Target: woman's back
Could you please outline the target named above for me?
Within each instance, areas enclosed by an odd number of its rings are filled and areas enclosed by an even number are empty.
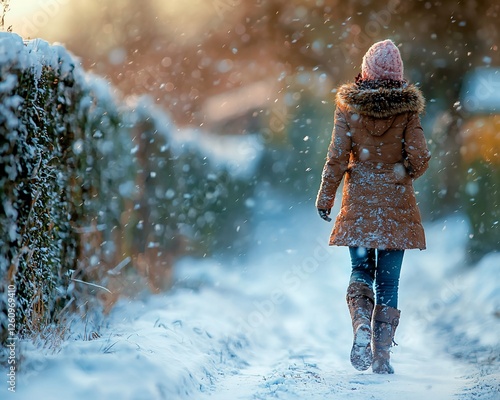
[[[402,82],[393,83],[389,81],[359,81],[355,83],[341,86],[337,95],[337,105],[345,115],[352,143],[352,156],[354,161],[362,161],[393,164],[403,162],[405,138],[405,133],[413,134],[414,129],[421,129],[417,114],[422,112],[424,108],[424,100],[419,90],[414,86]],[[411,129],[407,129],[409,125]]]

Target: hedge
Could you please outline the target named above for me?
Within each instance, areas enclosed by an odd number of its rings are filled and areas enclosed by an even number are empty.
[[[65,310],[84,312],[98,304],[94,301],[99,296],[109,308],[122,292],[137,293],[147,285],[155,292],[169,286],[172,263],[176,257],[189,252],[203,255],[216,251],[243,251],[248,236],[243,234],[249,224],[248,217],[254,185],[248,176],[234,174],[235,165],[222,165],[217,157],[210,156],[195,140],[180,139],[168,117],[145,98],[119,102],[107,82],[82,70],[77,60],[62,47],[39,40],[25,41],[15,34],[0,32],[0,275],[2,295],[0,299],[0,338],[3,343],[9,334],[7,288],[13,284],[16,289],[16,334],[29,335],[52,323],[60,323]],[[254,154],[253,163],[258,162],[258,156]]]

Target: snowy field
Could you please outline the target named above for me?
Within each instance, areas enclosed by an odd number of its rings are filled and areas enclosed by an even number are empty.
[[[139,300],[121,300],[99,329],[100,338],[82,341],[82,324],[75,324],[71,338],[56,353],[25,344],[23,370],[18,377],[16,394],[8,393],[6,384],[1,398],[32,399],[197,399],[231,400],[242,399],[380,399],[389,400],[500,399],[500,254],[488,255],[473,271],[461,266],[467,226],[460,217],[427,225],[428,251],[407,251],[403,266],[400,296],[401,321],[392,358],[396,374],[389,376],[356,371],[350,365],[351,326],[344,296],[350,272],[347,248],[330,248],[326,246],[331,225],[321,221],[310,205],[268,215],[259,225],[252,253],[235,260],[181,260],[177,266],[175,290],[162,295],[144,295]],[[279,204],[268,200],[263,211],[279,209]]]

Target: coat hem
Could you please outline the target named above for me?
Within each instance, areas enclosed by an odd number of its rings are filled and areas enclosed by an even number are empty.
[[[350,244],[346,243],[337,243],[333,241],[329,241],[329,246],[346,247],[357,247],[370,248],[384,250],[419,250],[421,251],[426,250],[426,245],[422,246],[424,247],[414,245],[406,246],[392,246],[394,247],[388,246],[369,244],[365,245],[358,243],[354,243]]]

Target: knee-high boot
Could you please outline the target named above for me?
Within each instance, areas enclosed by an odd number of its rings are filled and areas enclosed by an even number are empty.
[[[371,336],[372,337],[371,322],[374,305],[374,294],[372,289],[367,284],[360,282],[354,282],[349,285],[347,292],[346,299],[351,317],[352,321],[353,335],[353,343],[350,356],[351,364],[358,370],[363,371],[369,368],[372,363]]]
[[[392,307],[381,305],[376,305],[374,310],[372,322],[373,330],[373,359],[372,368],[374,373],[383,374],[393,374],[394,370],[390,363],[390,349],[393,342],[396,329],[399,323],[400,315],[400,310]]]

